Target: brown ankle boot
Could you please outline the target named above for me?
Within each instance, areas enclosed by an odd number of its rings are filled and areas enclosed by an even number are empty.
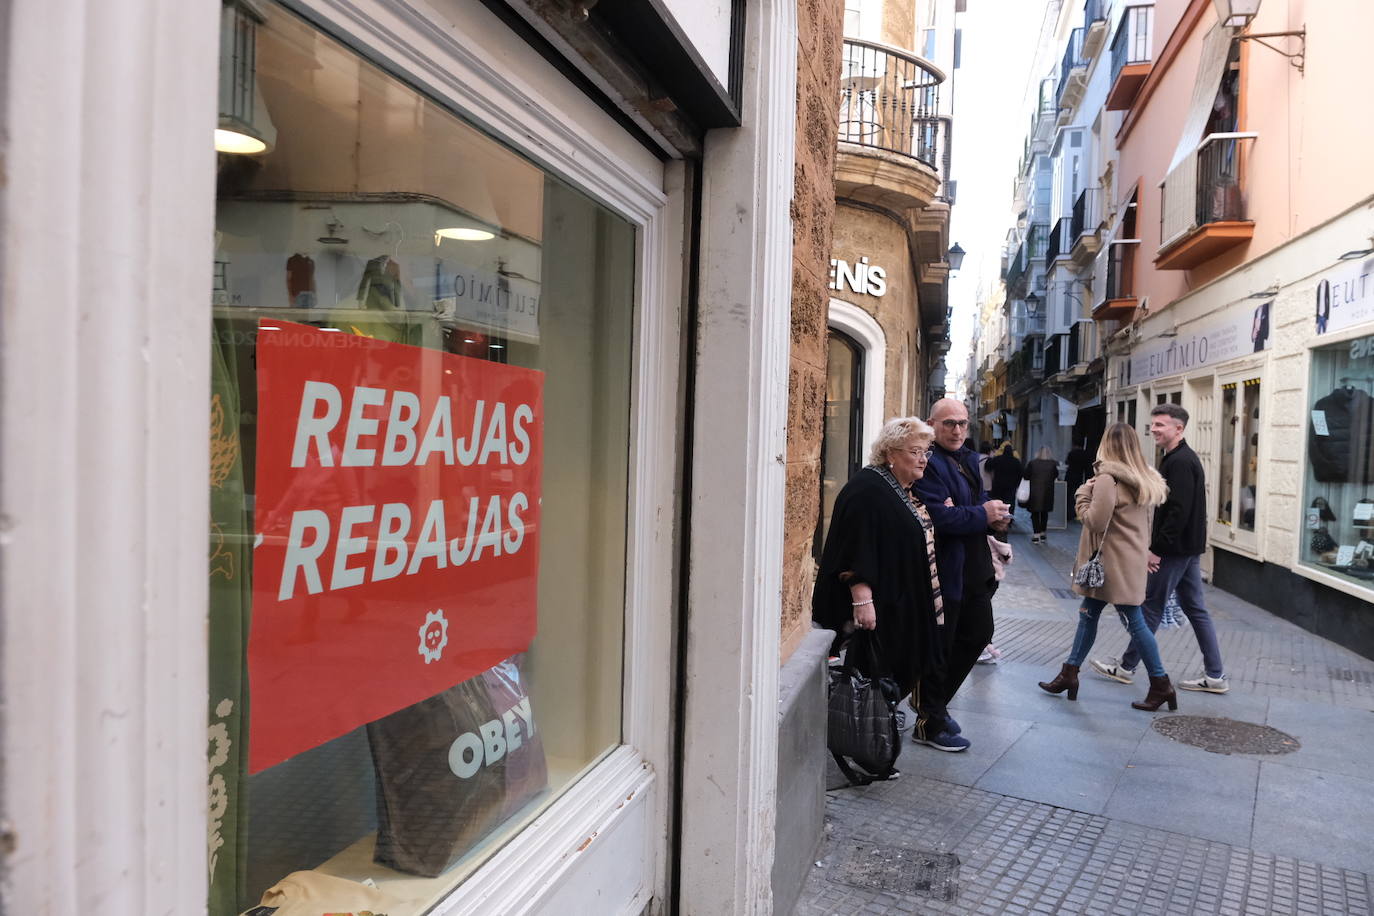
[[[1149,676],[1149,689],[1146,697],[1141,701],[1133,702],[1132,707],[1148,711],[1155,711],[1163,704],[1167,702],[1170,711],[1175,711],[1178,707],[1176,692],[1167,674],[1160,677]]]
[[[1059,673],[1051,682],[1039,682],[1038,686],[1049,693],[1056,694],[1067,691],[1067,699],[1072,701],[1076,700],[1079,685],[1078,678],[1080,667],[1064,663]]]

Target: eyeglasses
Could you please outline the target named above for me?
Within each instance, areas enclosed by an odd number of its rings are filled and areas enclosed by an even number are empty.
[[[968,428],[969,423],[969,419],[954,419],[948,418],[940,421],[941,425],[948,429]]]
[[[907,452],[915,458],[929,461],[932,454],[932,450],[926,449],[900,449],[903,451]]]

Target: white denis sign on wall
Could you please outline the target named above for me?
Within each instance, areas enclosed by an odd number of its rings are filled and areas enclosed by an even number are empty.
[[[1131,385],[1194,370],[1247,354],[1264,351],[1268,343],[1271,302],[1263,302],[1252,308],[1237,307],[1230,310],[1226,318],[1190,332],[1181,332],[1175,337],[1155,339],[1134,350],[1130,355],[1126,378],[1120,384]]]
[[[1326,275],[1316,283],[1314,301],[1315,330],[1318,335],[1374,320],[1374,269],[1374,259],[1346,262]]]

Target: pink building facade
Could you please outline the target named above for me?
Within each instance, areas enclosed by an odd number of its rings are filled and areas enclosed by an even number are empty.
[[[1374,657],[1374,347],[1374,171],[1368,166],[1374,123],[1362,116],[1348,75],[1374,33],[1374,7],[1363,0],[1263,0],[1254,16],[1224,17],[1257,4],[1210,0],[1161,0],[1114,10],[1112,48],[1119,49],[1106,109],[1119,113],[1115,161],[1102,181],[1110,216],[1105,247],[1114,275],[1094,313],[1107,345],[1107,419],[1131,422],[1144,434],[1153,405],[1179,402],[1191,415],[1187,436],[1207,468],[1211,546],[1205,564],[1216,584]]]

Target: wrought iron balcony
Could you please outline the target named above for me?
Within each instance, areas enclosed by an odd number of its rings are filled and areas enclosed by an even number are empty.
[[[940,171],[941,123],[939,115],[939,89],[946,75],[932,64],[913,54],[880,44],[856,39],[844,39],[839,124],[839,140],[910,157]]]
[[[1093,320],[1123,320],[1131,317],[1137,305],[1137,298],[1134,289],[1134,270],[1136,254],[1139,244],[1137,240],[1116,240],[1109,247],[1104,298],[1092,311]]]
[[[1060,109],[1072,109],[1081,98],[1086,84],[1086,61],[1083,55],[1084,28],[1072,29],[1061,61],[1059,82],[1057,88],[1057,104]]]
[[[1076,199],[1072,213],[1070,231],[1071,256],[1077,265],[1086,266],[1097,254],[1101,248],[1099,235],[1100,219],[1097,211],[1098,193],[1096,188],[1085,188]]]
[[[1047,270],[1051,268],[1055,260],[1069,254],[1072,243],[1072,236],[1067,235],[1071,225],[1071,218],[1060,218],[1049,233],[1045,254],[1045,264]]]
[[[1240,181],[1244,141],[1256,139],[1255,132],[1240,133],[1213,133],[1204,138],[1195,152],[1184,158],[1166,178],[1162,188],[1161,231],[1162,246],[1155,264],[1161,269],[1190,269],[1248,240],[1253,236],[1254,224],[1248,219],[1245,195]]]
[[[1107,26],[1104,0],[1086,0],[1083,19],[1085,31],[1083,51],[1083,57],[1089,61],[1095,58],[1103,45]]]
[[[1124,110],[1130,107],[1141,85],[1150,72],[1152,60],[1152,40],[1153,6],[1130,6],[1125,9],[1112,42],[1112,79],[1106,103],[1107,110]]]

